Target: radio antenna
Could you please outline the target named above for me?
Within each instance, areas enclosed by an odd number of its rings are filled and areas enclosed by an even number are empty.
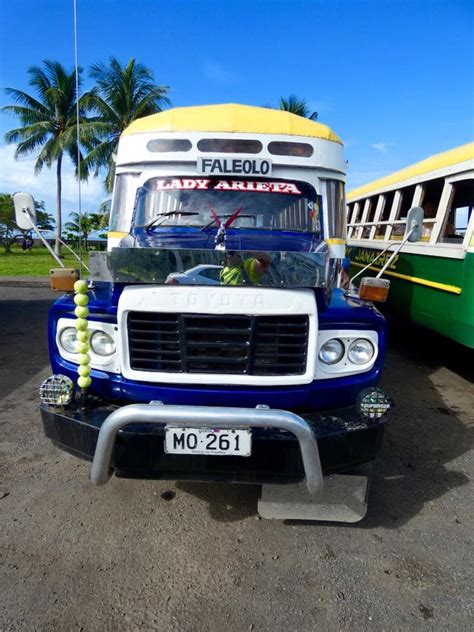
[[[78,53],[78,37],[77,4],[77,0],[73,0],[74,26],[74,47],[75,69],[76,104],[76,132],[77,154],[78,191],[78,236],[79,256],[80,276],[82,276],[82,269],[83,265],[82,256],[82,207],[81,184],[81,163],[80,140],[80,116],[79,93],[79,76]]]

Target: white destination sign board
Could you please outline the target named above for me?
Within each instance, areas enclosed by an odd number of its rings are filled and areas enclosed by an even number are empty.
[[[272,161],[267,159],[215,156],[213,157],[198,158],[197,167],[199,173],[210,175],[235,175],[240,176],[244,175],[261,176],[270,176],[272,171]]]

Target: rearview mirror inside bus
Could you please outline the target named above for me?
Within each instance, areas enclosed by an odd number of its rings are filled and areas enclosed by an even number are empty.
[[[422,234],[423,221],[424,217],[424,212],[423,208],[419,207],[414,207],[409,210],[407,216],[405,238],[408,234],[408,242],[416,242],[420,241]]]
[[[36,212],[34,200],[31,194],[22,192],[18,192],[13,197],[15,212],[15,220],[17,225],[20,230],[30,230],[36,226]]]

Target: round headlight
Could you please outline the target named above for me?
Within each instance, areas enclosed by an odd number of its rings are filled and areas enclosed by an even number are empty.
[[[326,364],[332,365],[338,363],[342,358],[344,354],[345,349],[343,343],[338,339],[330,339],[323,344],[320,349],[319,354],[319,359]]]
[[[67,327],[60,332],[59,338],[59,342],[63,349],[69,353],[74,354],[78,353],[77,347],[78,343],[77,336],[77,330],[73,327]]]
[[[358,365],[362,365],[366,364],[371,361],[374,355],[375,351],[373,344],[367,339],[360,338],[353,341],[350,345],[348,351],[348,357],[351,362]]]
[[[114,354],[116,349],[115,343],[112,337],[108,334],[102,331],[97,331],[91,336],[90,343],[91,347],[94,352],[99,355],[104,356],[108,356]]]

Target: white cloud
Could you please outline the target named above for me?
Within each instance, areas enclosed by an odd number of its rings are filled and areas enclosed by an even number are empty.
[[[395,143],[383,142],[378,142],[380,143],[375,143],[370,146],[375,149],[377,151],[385,155],[388,155],[389,151],[389,147],[390,147]]]
[[[14,160],[15,145],[2,145],[0,149],[0,192],[7,193],[14,193],[18,191],[25,191],[31,193],[35,199],[45,201],[47,211],[54,215],[56,210],[56,173],[55,164],[51,169],[45,168],[36,176],[34,171],[35,156]],[[76,212],[78,208],[78,184],[74,174],[74,167],[68,158],[63,161],[62,178],[63,217],[67,218],[70,212]],[[81,182],[82,212],[96,212],[102,201],[110,197],[104,190],[101,178],[90,178],[88,182]]]

